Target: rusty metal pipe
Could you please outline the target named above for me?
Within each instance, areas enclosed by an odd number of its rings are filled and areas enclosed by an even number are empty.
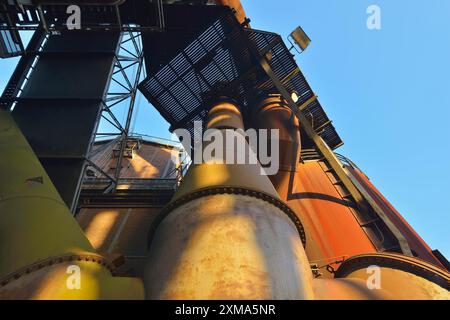
[[[300,159],[301,145],[299,125],[298,119],[292,111],[287,105],[286,101],[278,94],[273,94],[263,98],[260,102],[256,104],[253,114],[252,123],[255,129],[265,129],[270,130],[275,129],[279,130],[279,151],[280,169],[277,175],[269,176],[276,190],[290,178],[292,172],[296,172]]]
[[[388,253],[373,253],[369,254],[359,255],[346,260],[339,268],[336,272],[335,276],[337,281],[362,281],[365,283],[379,284],[378,288],[372,288],[372,291],[383,291],[389,294],[389,299],[408,300],[450,300],[450,273],[429,263],[422,260],[404,255]],[[379,283],[373,282],[374,276],[378,277]],[[368,267],[372,268],[372,271],[368,272]]]
[[[301,144],[300,129],[301,123],[279,94],[264,95],[255,103],[252,114],[251,124],[258,129],[278,129],[280,138],[280,171],[270,178],[280,197],[290,205],[304,225],[308,245],[305,250],[312,264],[325,264],[356,254],[374,252],[375,249],[343,199],[340,203],[328,200],[338,199],[339,195],[331,181],[318,162],[310,163],[300,163]],[[332,274],[323,269],[321,273],[325,276],[332,278]]]
[[[312,277],[308,261],[303,248],[301,225],[292,212],[279,198],[268,177],[260,175],[259,165],[237,165],[204,163],[192,165],[175,197],[159,218],[152,237],[149,257],[144,279],[147,298],[152,299],[313,299]],[[230,102],[220,102],[212,106],[209,114],[208,128],[243,128],[239,107]]]

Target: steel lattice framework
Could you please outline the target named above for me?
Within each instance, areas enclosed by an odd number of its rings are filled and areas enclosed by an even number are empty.
[[[114,67],[111,77],[111,82],[108,91],[104,100],[103,99],[102,119],[111,125],[117,132],[112,133],[96,132],[97,138],[114,137],[118,142],[119,146],[119,154],[123,155],[130,135],[130,128],[138,92],[137,87],[143,75],[143,63],[144,59],[141,40],[140,39],[141,33],[129,31],[122,33],[120,44],[115,58]],[[106,173],[89,160],[90,165],[100,172],[111,181],[110,187],[105,190],[106,193],[116,188],[119,180],[123,157],[118,155],[116,169],[113,176]],[[121,121],[114,111],[120,107],[125,108],[126,116],[125,121]]]

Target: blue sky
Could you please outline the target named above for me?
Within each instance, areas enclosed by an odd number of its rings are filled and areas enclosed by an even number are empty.
[[[252,27],[279,33],[285,38],[296,26],[301,25],[313,41],[310,46],[301,56],[297,55],[297,61],[345,143],[338,151],[355,161],[375,184],[433,249],[438,249],[450,259],[450,142],[450,0],[302,0],[241,0],[252,22]],[[168,126],[151,106],[142,97],[137,99],[138,105],[133,128],[135,132],[169,138]],[[382,30],[371,30],[366,27],[366,8],[373,3],[381,8]],[[16,63],[16,59],[0,60],[0,90],[4,87]]]

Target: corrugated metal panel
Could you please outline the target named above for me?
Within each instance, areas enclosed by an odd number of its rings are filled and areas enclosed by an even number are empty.
[[[193,121],[198,120],[204,122],[211,99],[223,95],[227,95],[236,99],[244,109],[251,108],[253,98],[265,92],[270,92],[274,90],[274,86],[259,64],[258,57],[252,54],[251,48],[255,46],[260,55],[270,54],[270,64],[276,75],[281,79],[288,90],[297,92],[299,98],[298,105],[302,105],[315,95],[294,60],[291,54],[279,35],[272,33],[244,28],[239,25],[232,13],[228,12],[218,19],[164,66],[158,70],[147,70],[149,75],[139,86],[142,92],[168,122],[172,125],[172,129],[180,128],[186,128],[193,133]],[[311,118],[311,122],[331,148],[336,148],[343,143],[319,102],[315,99],[305,107],[305,114]],[[152,59],[151,50],[146,50],[147,59]]]

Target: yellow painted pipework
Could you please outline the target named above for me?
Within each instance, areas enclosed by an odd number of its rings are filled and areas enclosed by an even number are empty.
[[[138,279],[113,277],[107,261],[96,253],[64,203],[23,135],[8,112],[0,109],[0,294],[0,298],[43,299],[90,299],[139,298],[143,297],[142,285]],[[67,267],[72,265],[80,267],[81,289],[69,289],[66,282],[71,274],[66,273]]]
[[[314,299],[317,300],[389,300],[396,299],[390,293],[382,289],[373,290],[369,289],[365,281],[361,279],[322,279],[318,278],[313,280],[314,294]]]
[[[347,259],[336,272],[336,280],[357,280],[374,284],[375,271],[378,273],[379,281],[379,287],[372,290],[372,292],[383,291],[389,294],[391,299],[406,300],[450,300],[450,273],[427,262],[416,258],[398,254],[388,253],[372,253],[370,254],[360,255]]]

